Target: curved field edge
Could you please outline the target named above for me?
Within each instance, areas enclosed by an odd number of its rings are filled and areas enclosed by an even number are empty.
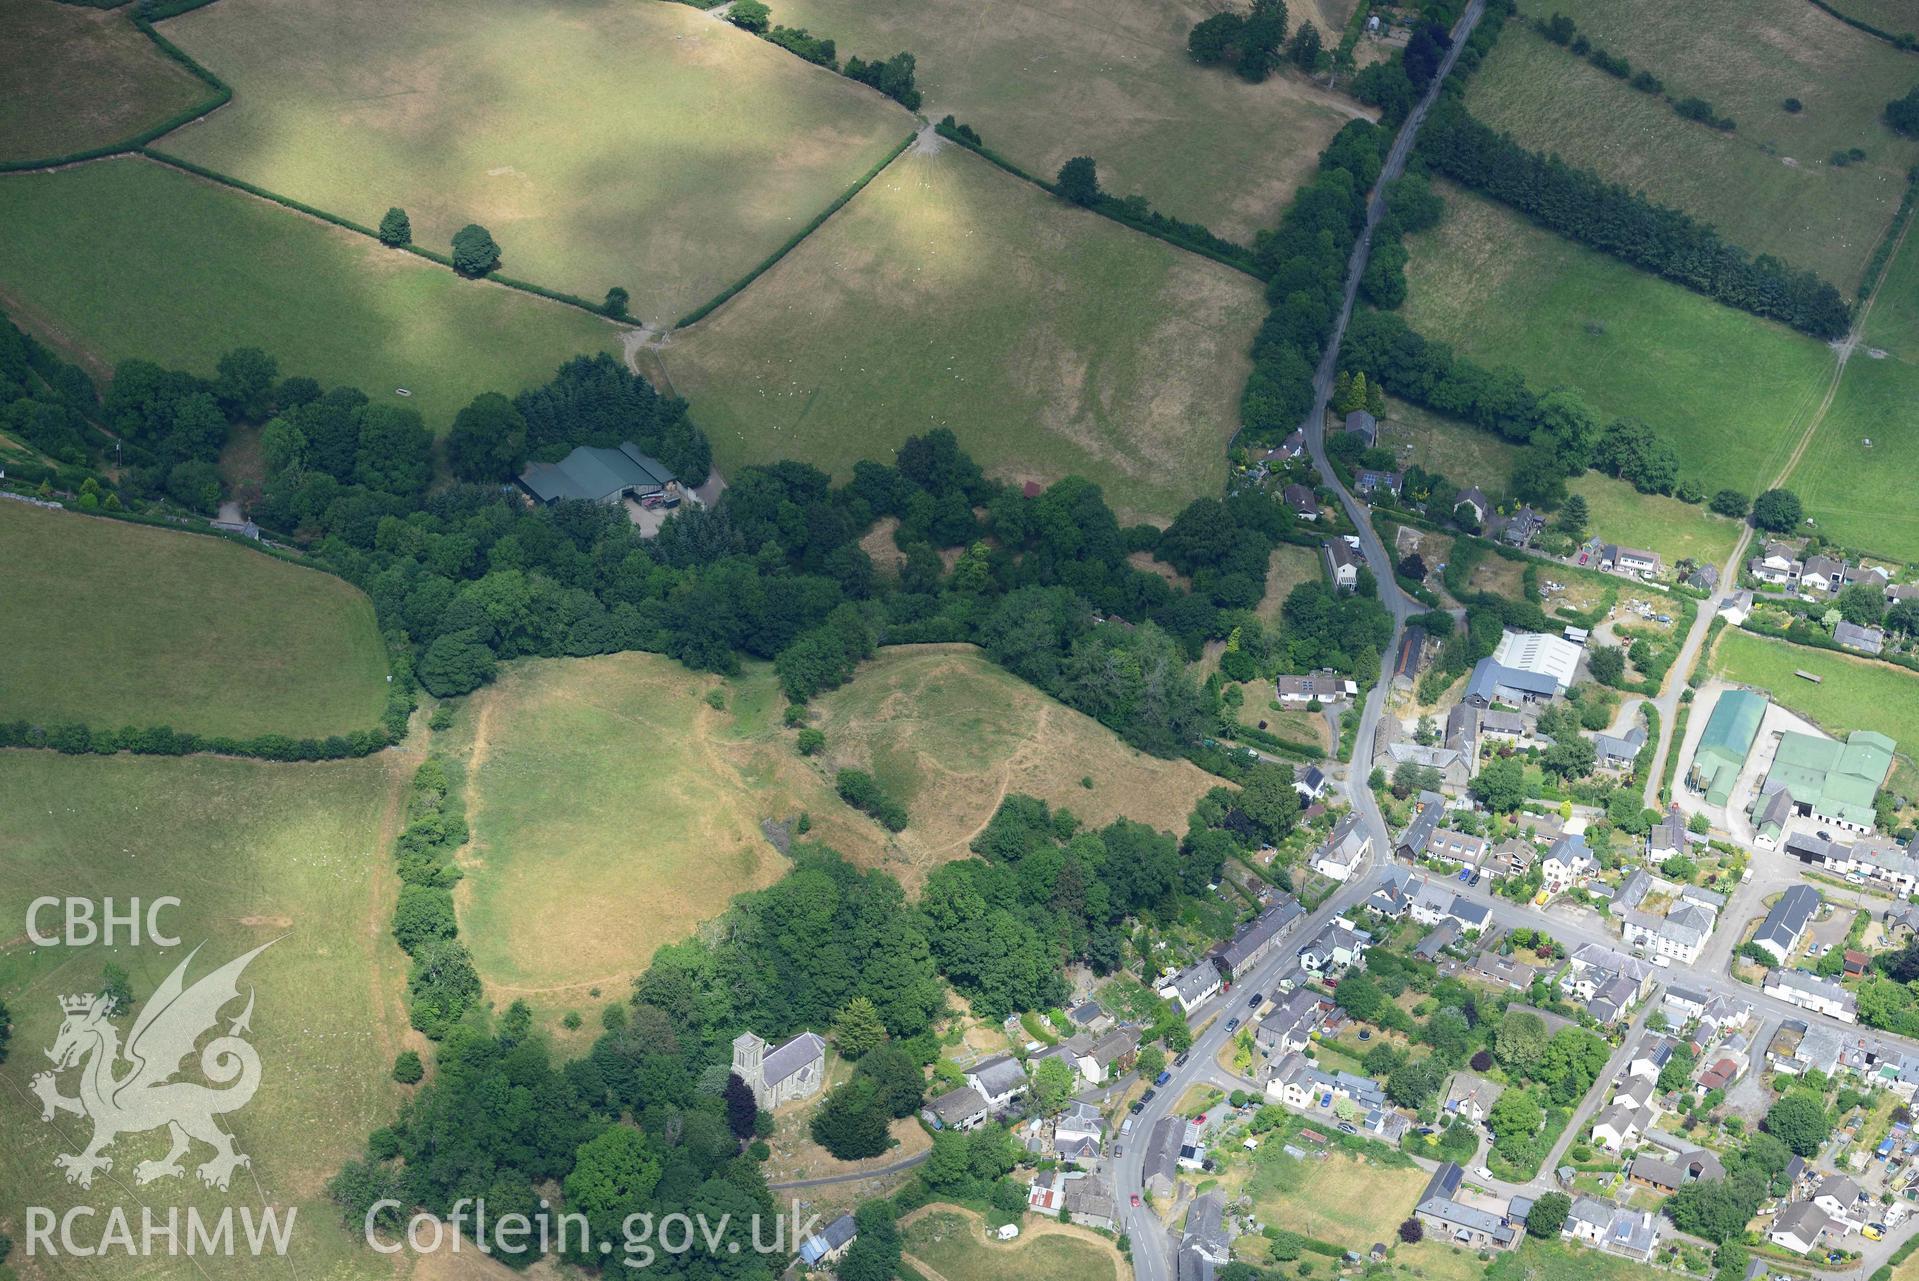
[[[0,597],[0,652],[6,656],[7,678],[0,682],[0,719],[24,719],[45,725],[76,721],[99,727],[166,725],[201,735],[323,737],[377,726],[386,703],[386,653],[369,598],[340,578],[248,550],[225,540],[0,501]]]

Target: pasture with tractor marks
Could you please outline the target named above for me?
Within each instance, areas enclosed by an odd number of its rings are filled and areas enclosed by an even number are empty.
[[[6,678],[0,681],[0,720],[25,719],[44,726],[78,721],[102,729],[163,726],[206,735],[322,737],[375,728],[385,707],[387,662],[370,600],[342,579],[215,538],[0,501],[0,599],[0,652],[6,655]]]
[[[1010,791],[1031,795],[1072,812],[1092,828],[1124,816],[1161,830],[1180,831],[1196,800],[1222,781],[1185,761],[1159,759],[1127,746],[1100,723],[1053,700],[996,666],[970,645],[890,647],[862,667],[850,685],[820,698],[812,724],[826,733],[825,766],[829,774],[844,765],[867,770],[909,811],[909,826],[895,838],[909,866],[888,868],[909,887],[942,863],[970,855],[968,845]]]
[[[1412,257],[1404,316],[1415,329],[1488,366],[1514,368],[1538,391],[1570,387],[1604,420],[1627,416],[1645,421],[1676,448],[1681,478],[1696,479],[1708,493],[1726,485],[1753,495],[1784,467],[1829,379],[1834,357],[1826,345],[1637,271],[1610,257],[1560,239],[1497,205],[1447,187],[1448,217],[1435,230],[1407,238]]]
[[[1833,19],[1801,0],[1775,0],[1679,10],[1632,0],[1622,4],[1528,2],[1481,72],[1471,81],[1466,103],[1477,116],[1536,151],[1555,154],[1715,226],[1732,243],[1817,273],[1849,296],[1905,191],[1907,173],[1919,150],[1880,121],[1883,104],[1911,87],[1911,57]],[[1663,94],[1644,93],[1530,29],[1530,19],[1557,12],[1574,18],[1582,36],[1664,81]],[[1729,132],[1680,117],[1670,101],[1697,96],[1736,124]],[[1781,105],[1789,97],[1802,104],[1797,112]]]
[[[295,0],[224,0],[164,25],[167,35],[235,87],[236,102],[207,122],[162,141],[159,149],[370,226],[393,204],[408,210],[417,243],[443,251],[463,224],[482,223],[501,245],[507,275],[597,300],[613,285],[630,290],[632,315],[665,324],[723,290],[800,229],[914,129],[913,119],[897,105],[696,9],[674,3],[425,1],[398,8],[371,0],[314,6]]]
[[[286,1258],[270,1261],[287,1275],[372,1281],[406,1274],[366,1249],[322,1189],[371,1128],[391,1119],[405,1092],[389,1076],[398,1051],[425,1044],[409,1032],[401,999],[406,961],[385,929],[397,885],[391,869],[392,825],[411,764],[401,755],[299,766],[219,759],[96,758],[14,751],[0,754],[0,848],[7,851],[7,874],[0,878],[0,915],[10,940],[0,947],[0,997],[13,1014],[12,1054],[0,1068],[0,1186],[8,1189],[8,1229],[19,1234],[12,1263],[25,1264],[23,1206],[97,1206],[100,1218],[78,1225],[79,1240],[101,1232],[107,1207],[139,1208],[192,1207],[211,1218],[230,1206],[298,1213]],[[235,1170],[225,1191],[203,1187],[196,1169],[214,1150],[196,1142],[179,1176],[136,1186],[136,1166],[167,1152],[164,1129],[124,1134],[106,1151],[115,1164],[86,1190],[68,1182],[53,1162],[84,1147],[93,1130],[88,1118],[61,1114],[46,1124],[29,1086],[61,1029],[61,997],[99,991],[108,963],[125,969],[136,1003],[134,1016],[113,1022],[123,1042],[162,980],[197,947],[187,985],[262,945],[270,945],[244,970],[239,995],[254,994],[248,1040],[261,1062],[258,1089],[244,1109],[218,1118],[252,1166]],[[35,946],[21,935],[30,901],[44,895],[127,902],[171,895],[182,901],[157,919],[180,946]],[[178,1275],[183,1262],[162,1252],[150,1259],[38,1257],[20,1275],[41,1278],[160,1278]],[[265,1274],[267,1263],[242,1255],[204,1258],[198,1275],[220,1280]],[[41,928],[59,934],[58,910],[42,913]],[[222,1030],[243,1008],[237,998],[225,1012]],[[62,1094],[73,1095],[76,1075],[60,1078]],[[199,1081],[197,1054],[183,1079]]]
[[[1073,473],[1098,482],[1110,504],[1128,518],[1170,518],[1190,499],[1220,489],[1251,339],[1265,310],[1257,280],[1062,203],[954,145],[908,150],[802,245],[744,292],[658,351],[673,388],[695,404],[721,470],[782,458],[806,460],[844,480],[860,459],[886,459],[907,436],[946,426],[994,477],[1047,483]]]
[[[1223,69],[1200,67],[1186,54],[1187,31],[1215,7],[1186,0],[1164,5],[1131,0],[1097,6],[1080,0],[1035,5],[999,0],[907,0],[882,6],[853,0],[772,0],[772,21],[837,39],[841,51],[914,52],[928,119],[952,114],[979,132],[986,145],[1036,176],[1050,180],[1065,161],[1079,154],[1096,158],[1103,187],[1120,195],[1142,194],[1154,208],[1249,245],[1255,232],[1272,226],[1334,132],[1365,109],[1290,69],[1252,85]],[[1306,5],[1295,5],[1293,25],[1312,17],[1331,46],[1339,35]]]
[[[48,0],[0,0],[0,29],[7,37],[0,45],[0,163],[45,159],[119,143],[212,98],[213,90],[162,52],[127,20],[125,13]]]
[[[432,430],[444,432],[459,409],[485,390],[510,394],[546,380],[571,355],[618,349],[618,329],[574,308],[490,284],[462,280],[447,269],[253,197],[143,159],[103,160],[57,172],[0,176],[0,224],[8,228],[9,252],[0,256],[0,308],[101,377],[121,360],[136,357],[210,376],[220,355],[237,346],[259,346],[278,358],[282,372],[355,386],[380,399],[403,387]]]

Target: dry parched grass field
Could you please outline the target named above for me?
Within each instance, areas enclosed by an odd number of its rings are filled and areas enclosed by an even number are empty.
[[[1071,810],[1090,826],[1102,826],[1123,815],[1163,830],[1181,832],[1195,802],[1220,780],[1185,761],[1165,761],[1132,749],[1096,721],[1053,700],[993,664],[968,644],[887,647],[848,686],[819,698],[816,724],[828,737],[824,760],[828,773],[847,766],[868,770],[909,809],[910,825],[895,838],[913,870],[894,869],[909,883],[946,861],[968,856],[968,845],[1008,792],[1026,793]]]
[[[464,747],[468,816],[474,838],[461,856],[467,875],[456,892],[462,931],[484,980],[502,1002],[521,996],[587,1005],[591,986],[615,1000],[629,978],[645,969],[658,946],[685,938],[702,922],[722,914],[733,894],[771,884],[787,865],[760,830],[759,821],[840,805],[788,751],[800,793],[752,767],[772,745],[733,751],[717,742],[729,716],[703,701],[720,680],[691,672],[660,656],[633,653],[586,659],[524,661],[469,699],[454,733]]]
[[[405,752],[330,764],[284,765],[206,758],[65,757],[49,752],[0,752],[0,920],[0,994],[15,1018],[11,1055],[0,1071],[0,1219],[15,1238],[14,1269],[34,1281],[113,1277],[126,1281],[242,1281],[269,1276],[388,1281],[408,1275],[404,1262],[373,1255],[325,1197],[322,1185],[361,1149],[369,1130],[392,1121],[406,1092],[389,1077],[398,1050],[425,1045],[409,1032],[402,1002],[406,960],[387,932],[395,889],[390,848],[401,797],[417,757]],[[253,1164],[236,1172],[227,1191],[206,1189],[194,1172],[211,1150],[196,1144],[183,1177],[136,1185],[136,1165],[166,1152],[165,1130],[125,1135],[107,1150],[115,1164],[86,1190],[68,1183],[53,1158],[79,1151],[92,1132],[86,1120],[64,1115],[46,1124],[28,1087],[59,1031],[62,996],[97,991],[107,963],[123,966],[141,1003],[194,948],[201,948],[185,976],[189,984],[262,944],[271,944],[245,969],[240,993],[255,1000],[247,1039],[259,1053],[262,1080],[250,1104],[220,1120]],[[151,1258],[24,1257],[24,1206],[69,1207],[97,1207],[79,1237],[104,1230],[109,1207],[123,1208],[138,1231],[143,1204],[160,1216],[192,1205],[211,1220],[228,1207],[298,1213],[285,1259],[199,1253],[191,1266],[161,1249]],[[182,901],[160,919],[181,946],[34,946],[22,935],[29,901],[44,895],[146,901],[168,894]],[[188,1060],[181,1079],[202,1082],[197,1054]],[[245,1008],[237,1000],[223,1011],[222,1029]],[[62,1092],[74,1094],[75,1074],[67,1074]]]
[[[209,537],[0,501],[0,719],[24,718],[43,725],[80,721],[96,727],[167,725],[195,733],[245,736],[268,733],[322,737],[376,727],[386,702],[386,660],[371,601],[344,580]]]
[[[130,23],[125,9],[101,10],[49,0],[0,0],[0,162],[43,159],[118,143],[212,97],[214,91],[160,51]]]
[[[467,222],[485,224],[502,247],[506,274],[596,300],[615,284],[629,289],[634,316],[667,323],[716,294],[789,238],[913,129],[908,113],[870,90],[817,68],[706,13],[678,4],[608,0],[421,0],[401,6],[366,0],[313,5],[297,0],[223,0],[165,24],[166,34],[235,88],[235,102],[204,123],[164,139],[161,149],[371,226],[391,204],[408,209],[416,242],[442,250]]]
[[[1287,71],[1254,86],[1225,70],[1201,68],[1186,55],[1187,32],[1218,6],[1193,0],[1017,3],[1009,0],[772,0],[773,21],[837,39],[841,57],[913,51],[927,119],[951,113],[980,131],[987,145],[1038,176],[1051,178],[1067,159],[1080,154],[1096,157],[1103,186],[1121,195],[1140,194],[1162,212],[1205,224],[1217,234],[1249,242],[1256,231],[1271,227],[1338,127],[1363,111],[1354,101]],[[1313,18],[1330,48],[1340,35],[1306,4],[1293,5],[1292,24]]]
[[[904,1250],[911,1263],[936,1281],[1112,1281],[1130,1274],[1110,1242],[1091,1230],[1027,1215],[1021,1226],[1021,1235],[1010,1243],[987,1239],[979,1214],[967,1209],[935,1203],[904,1220]]]
[[[1849,296],[1904,193],[1906,170],[1919,155],[1919,146],[1894,134],[1878,119],[1884,102],[1909,88],[1911,57],[1832,19],[1801,0],[1776,0],[1683,10],[1632,1],[1598,5],[1527,0],[1527,16],[1566,12],[1599,44],[1664,78],[1669,97],[1701,96],[1738,123],[1729,133],[1681,119],[1662,97],[1639,92],[1516,22],[1470,85],[1467,104],[1478,116],[1536,150],[1556,154],[1712,224],[1734,244],[1813,270]],[[1867,159],[1837,167],[1829,158],[1856,146]],[[1780,106],[1787,96],[1801,99],[1804,110],[1790,114]],[[1717,50],[1710,60],[1694,56],[1706,44]],[[1728,67],[1750,68],[1750,74],[1728,76]]]
[[[1247,350],[1265,308],[1256,280],[1063,204],[961,148],[908,150],[808,240],[746,291],[694,327],[676,333],[658,354],[675,390],[693,402],[723,471],[750,462],[796,457],[845,477],[860,458],[887,458],[908,435],[945,425],[989,472],[1004,479],[1050,481],[1072,473],[1093,479],[1123,514],[1169,519],[1193,496],[1218,491],[1248,363]]]

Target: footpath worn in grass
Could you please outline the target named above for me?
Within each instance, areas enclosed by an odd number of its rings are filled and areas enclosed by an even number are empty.
[[[1185,761],[1159,759],[1131,748],[1098,722],[1056,701],[993,664],[971,645],[929,645],[884,648],[846,687],[817,699],[815,724],[828,737],[822,764],[826,773],[848,766],[869,770],[908,811],[911,823],[895,840],[911,866],[894,870],[911,884],[942,863],[968,855],[968,844],[1009,791],[1030,794],[1071,810],[1091,827],[1124,816],[1165,831],[1182,832],[1195,802],[1220,780]]]
[[[1919,559],[1919,512],[1910,500],[1911,481],[1919,461],[1919,317],[1919,237],[1909,233],[1892,260],[1866,321],[1864,337],[1848,362],[1832,405],[1788,482],[1804,499],[1807,511],[1827,535],[1845,544],[1897,559]]]
[[[8,252],[0,255],[0,305],[43,337],[89,360],[97,374],[133,356],[211,376],[219,355],[238,345],[262,346],[279,359],[281,371],[359,387],[378,400],[404,387],[432,430],[444,433],[457,410],[482,391],[514,392],[547,379],[571,355],[618,349],[618,329],[578,310],[494,285],[463,280],[444,268],[225,187],[140,158],[120,158],[59,171],[0,176],[0,226],[7,227]]]
[[[1048,482],[1076,473],[1099,483],[1113,506],[1133,515],[1169,518],[1193,496],[1218,491],[1248,363],[1246,352],[1264,309],[1257,281],[1064,204],[958,147],[911,148],[834,217],[746,291],[691,329],[677,333],[658,354],[676,391],[694,401],[721,468],[796,457],[846,478],[859,459],[885,459],[907,436],[945,425],[995,477]]]
[[[457,893],[462,932],[490,989],[507,1001],[522,995],[559,1003],[586,1003],[594,985],[611,1000],[647,965],[658,946],[685,938],[702,922],[723,913],[733,894],[770,884],[787,865],[759,828],[761,818],[794,818],[804,808],[825,815],[840,802],[804,768],[789,745],[777,760],[767,744],[734,752],[717,745],[731,718],[707,705],[705,694],[722,683],[653,654],[624,654],[589,659],[525,661],[473,697],[460,714],[468,813],[475,837],[462,856],[468,872]],[[801,786],[782,785],[782,773]]]
[[[142,1204],[160,1215],[192,1206],[206,1216],[268,1205],[297,1213],[287,1258],[201,1255],[189,1269],[183,1257],[37,1257],[22,1275],[45,1281],[154,1281],[191,1276],[204,1281],[244,1281],[271,1276],[386,1281],[409,1274],[408,1264],[372,1254],[324,1196],[323,1185],[399,1107],[403,1092],[389,1076],[398,1050],[424,1044],[408,1032],[402,1003],[405,959],[386,933],[393,893],[389,824],[411,766],[403,753],[329,764],[284,765],[206,758],[66,757],[43,751],[0,751],[0,918],[8,922],[0,948],[0,995],[15,1018],[11,1055],[0,1069],[0,1187],[7,1189],[8,1229],[23,1237],[23,1206],[96,1207],[96,1237],[111,1206],[125,1209],[138,1232]],[[193,1170],[211,1151],[196,1144],[183,1176],[137,1186],[135,1168],[168,1148],[164,1129],[123,1136],[108,1150],[115,1165],[86,1191],[66,1181],[53,1158],[78,1151],[92,1132],[87,1120],[65,1115],[45,1124],[29,1088],[62,1024],[61,996],[98,991],[106,963],[124,967],[140,1003],[197,946],[188,983],[270,941],[241,978],[242,998],[223,1011],[222,1029],[254,998],[248,1039],[261,1057],[262,1079],[252,1102],[220,1119],[250,1162],[223,1192],[204,1188]],[[182,900],[159,918],[180,946],[35,946],[24,937],[28,903],[43,895],[147,903],[163,895]],[[203,1082],[195,1054],[179,1079]],[[57,932],[56,914],[43,914],[40,925]]]
[[[608,0],[424,0],[398,7],[375,0],[347,0],[316,6],[297,0],[223,0],[164,25],[165,33],[235,87],[236,101],[212,119],[164,141],[168,151],[368,226],[391,204],[407,208],[418,243],[445,252],[459,227],[477,221],[493,232],[509,275],[596,300],[615,285],[629,289],[634,316],[667,324],[736,280],[881,158],[911,126],[909,115],[885,98],[686,5]]]
[[[1020,3],[1009,0],[902,0],[882,5],[858,0],[773,0],[773,21],[836,38],[841,57],[913,51],[927,118],[951,114],[978,130],[989,147],[1048,180],[1073,155],[1095,157],[1103,186],[1119,195],[1143,194],[1156,209],[1248,243],[1255,232],[1271,226],[1338,127],[1361,111],[1352,101],[1285,70],[1254,86],[1225,70],[1199,67],[1186,53],[1187,32],[1214,8],[1194,0]],[[1313,15],[1303,6],[1295,6],[1294,23]],[[1320,23],[1329,48],[1339,34]]]
[[[120,142],[210,97],[210,90],[184,67],[162,54],[130,21],[126,9],[101,10],[49,0],[0,0],[0,162],[49,158]]]
[[[1777,702],[1807,717],[1836,738],[1856,729],[1879,731],[1899,741],[1902,755],[1910,755],[1919,741],[1919,676],[1888,664],[1800,646],[1739,630],[1727,629],[1714,647],[1712,671],[1728,680],[1768,690]],[[1794,674],[1800,668],[1824,678],[1816,684]]]
[[[1758,119],[1738,115],[1738,129],[1726,133],[1679,117],[1663,97],[1643,93],[1515,22],[1470,84],[1467,102],[1474,114],[1536,151],[1556,154],[1715,226],[1725,238],[1753,253],[1771,253],[1802,269],[1813,270],[1850,296],[1876,243],[1899,203],[1916,149],[1877,122],[1877,112],[1837,86],[1847,78],[1839,73],[1803,84],[1808,108],[1795,117],[1779,108],[1786,90],[1772,91]],[[1884,47],[1875,55],[1863,46],[1879,43],[1827,20],[1837,42],[1853,48],[1868,69],[1904,56]],[[1661,9],[1660,22],[1684,23],[1689,43],[1701,27],[1697,12]],[[1865,162],[1833,165],[1829,157],[1856,144],[1869,152]],[[1700,92],[1726,113],[1716,94],[1672,83],[1666,92],[1681,97]],[[1648,49],[1649,66],[1660,73],[1665,48]],[[1790,2],[1812,14],[1803,0]]]
[[[1539,392],[1563,385],[1576,391],[1602,418],[1633,417],[1647,422],[1677,449],[1681,478],[1692,477],[1709,492],[1726,485],[1753,494],[1781,471],[1826,385],[1834,357],[1824,344],[1634,270],[1613,258],[1566,242],[1489,202],[1447,187],[1448,216],[1439,228],[1410,239],[1409,294],[1404,313],[1414,328],[1489,366],[1515,368]]]
[[[362,592],[337,577],[272,558],[221,539],[0,501],[0,655],[5,655],[0,691],[0,719],[20,718],[47,725],[78,720],[97,727],[168,725],[194,733],[243,737],[269,733],[319,737],[375,728],[386,703],[386,657],[371,603]]]

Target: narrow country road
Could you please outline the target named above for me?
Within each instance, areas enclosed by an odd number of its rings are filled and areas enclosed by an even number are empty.
[[[1342,306],[1315,375],[1315,400],[1305,426],[1309,452],[1324,484],[1333,489],[1355,526],[1393,623],[1393,637],[1382,653],[1382,670],[1367,697],[1341,787],[1372,840],[1368,852],[1336,893],[1295,927],[1293,940],[1305,940],[1369,893],[1378,859],[1390,856],[1390,836],[1360,764],[1367,759],[1389,686],[1391,661],[1407,619],[1420,608],[1396,588],[1387,554],[1363,509],[1330,468],[1324,449],[1324,423],[1342,343],[1390,184],[1402,174],[1420,128],[1484,10],[1485,0],[1471,0],[1455,27],[1450,46],[1424,97],[1403,122],[1368,201],[1365,224],[1349,261]],[[1233,993],[1216,997],[1193,1016],[1203,1026],[1183,1064],[1136,1118],[1133,1141],[1115,1163],[1115,1194],[1120,1203],[1121,1224],[1132,1240],[1135,1281],[1173,1281],[1177,1239],[1149,1205],[1128,1205],[1128,1198],[1143,1192],[1143,1165],[1152,1126],[1170,1113],[1188,1087],[1214,1073],[1214,1060],[1225,1041],[1229,1007],[1239,1005],[1241,991],[1266,992],[1292,959],[1283,945],[1237,984]]]

